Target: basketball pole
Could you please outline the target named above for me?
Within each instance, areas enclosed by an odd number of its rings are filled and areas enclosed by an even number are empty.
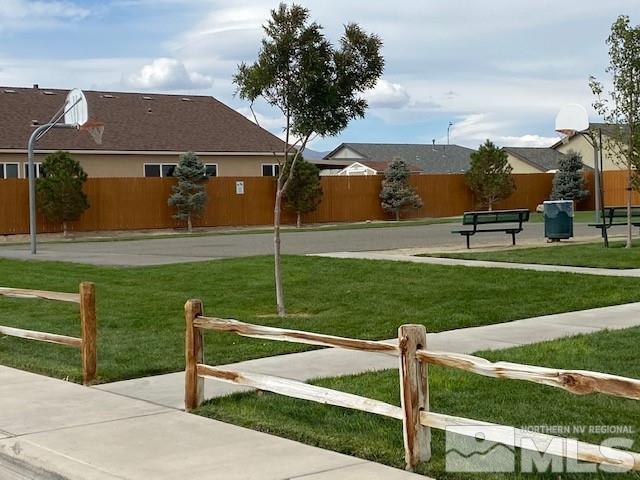
[[[37,254],[37,237],[36,210],[36,184],[35,173],[34,154],[35,144],[39,137],[51,128],[58,128],[75,129],[78,125],[59,123],[47,123],[36,128],[32,133],[29,139],[28,146],[28,175],[29,197],[30,242],[31,250],[31,254]]]

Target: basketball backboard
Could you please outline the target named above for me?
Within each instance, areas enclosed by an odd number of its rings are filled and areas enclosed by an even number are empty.
[[[587,110],[582,105],[576,104],[569,104],[564,106],[556,116],[555,125],[555,130],[568,136],[571,136],[578,132],[582,132],[588,130],[589,126],[589,122]]]
[[[65,107],[64,123],[77,126],[79,127],[85,124],[89,119],[89,112],[87,100],[81,89],[72,89],[67,96]]]

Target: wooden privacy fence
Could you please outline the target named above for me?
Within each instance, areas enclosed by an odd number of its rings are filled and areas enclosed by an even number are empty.
[[[79,294],[47,291],[0,287],[0,296],[24,298],[38,298],[80,304],[81,337],[79,338],[50,333],[28,330],[0,325],[0,334],[15,337],[75,347],[81,349],[83,382],[86,386],[95,379],[97,366],[96,330],[95,285],[90,282],[81,282],[79,288]]]
[[[589,371],[556,369],[505,362],[491,362],[483,358],[464,354],[428,350],[426,344],[426,328],[421,325],[404,325],[399,328],[397,345],[250,324],[234,320],[205,317],[201,300],[189,300],[185,305],[186,335],[185,408],[189,410],[197,408],[204,399],[204,377],[301,399],[363,411],[402,420],[406,467],[412,469],[420,462],[430,460],[430,428],[443,429],[459,426],[479,426],[485,440],[538,452],[536,445],[547,445],[544,453],[567,458],[640,471],[640,454],[582,442],[575,442],[576,450],[570,454],[563,448],[565,438],[517,429],[507,426],[433,412],[429,408],[427,365],[432,364],[454,368],[489,377],[520,380],[556,387],[578,395],[598,393],[638,400],[640,396],[640,380]],[[376,400],[279,377],[219,368],[204,364],[203,345],[203,331],[207,329],[234,333],[247,337],[387,354],[399,357],[401,407]],[[476,437],[466,429],[454,430],[456,434]],[[518,443],[518,439],[526,438],[533,441]]]
[[[90,207],[77,222],[69,222],[69,229],[77,231],[129,230],[174,228],[184,226],[171,216],[174,212],[166,203],[176,179],[166,178],[91,178],[84,184]],[[194,225],[204,227],[266,225],[273,223],[275,181],[273,177],[218,177],[209,179],[205,184],[208,199],[202,216],[194,220]],[[316,211],[303,215],[304,223],[324,223],[375,220],[388,220],[393,217],[382,210],[379,198],[382,176],[360,176],[340,177],[334,176],[321,178],[324,195]],[[476,208],[473,196],[465,184],[464,176],[459,174],[428,174],[412,176],[411,182],[416,188],[424,203],[422,209],[405,211],[403,218],[455,216]],[[23,179],[0,180],[0,235],[29,233],[28,195],[28,181]],[[551,191],[553,174],[514,174],[517,190],[507,199],[495,206],[501,209],[524,208],[534,211],[537,205],[548,198]],[[38,215],[38,232],[60,232],[61,225],[50,222]],[[282,223],[295,224],[295,215],[286,209]],[[244,182],[243,193],[237,193],[236,182]]]

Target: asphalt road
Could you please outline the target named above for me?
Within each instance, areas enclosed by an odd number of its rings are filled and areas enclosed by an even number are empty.
[[[42,243],[36,256],[30,254],[27,246],[0,246],[0,257],[20,259],[52,260],[103,265],[134,266],[155,265],[257,255],[271,254],[273,250],[272,235],[257,234],[217,235],[207,236],[118,241],[58,243]],[[450,233],[452,229],[460,228],[457,224],[434,224],[432,225],[323,231],[285,232],[282,236],[282,249],[284,254],[302,254],[350,251],[373,251],[399,249],[439,249],[464,248],[464,237]],[[503,233],[488,233],[472,237],[472,247],[510,246],[510,236]],[[542,223],[530,223],[517,237],[518,244],[544,244]],[[575,236],[581,239],[592,238],[598,233],[584,224],[575,224]]]

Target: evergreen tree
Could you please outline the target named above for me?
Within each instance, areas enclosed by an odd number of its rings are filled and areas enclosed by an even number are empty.
[[[168,200],[169,206],[175,207],[177,211],[174,218],[187,222],[187,226],[188,232],[192,232],[192,219],[203,211],[207,198],[204,186],[202,183],[206,178],[206,170],[204,166],[197,156],[192,151],[181,155],[179,164],[174,171],[174,176],[177,180],[177,185],[172,186],[172,193]]]
[[[296,225],[299,229],[301,226],[301,215],[315,210],[320,203],[323,193],[320,181],[319,170],[317,166],[307,161],[303,158],[299,158],[294,167],[291,179],[286,189],[285,194],[286,202],[285,206],[296,213],[297,217]],[[291,168],[291,159],[287,164],[285,168]]]
[[[77,220],[89,206],[86,194],[83,191],[83,185],[87,179],[87,175],[78,162],[71,157],[68,151],[58,151],[47,156],[41,166],[41,177],[37,179],[37,199],[39,209],[47,219],[53,222],[62,222],[64,238],[68,235],[67,222]]]
[[[551,200],[571,200],[578,202],[584,199],[589,195],[589,191],[585,189],[585,184],[583,176],[583,166],[582,157],[580,153],[570,150],[559,162],[558,169],[553,180],[553,186],[551,196]]]
[[[478,202],[481,206],[492,210],[495,203],[508,197],[515,189],[515,185],[511,174],[512,168],[508,161],[507,153],[503,150],[495,146],[489,139],[484,144],[479,147],[478,151],[472,153],[470,156],[471,161],[469,170],[465,174],[465,181],[475,195]]]
[[[410,170],[406,162],[400,159],[394,159],[388,166],[384,173],[384,179],[382,183],[382,188],[379,197],[381,201],[382,208],[386,211],[394,214],[396,221],[399,221],[401,210],[408,208],[412,208],[417,209],[422,207],[423,203],[416,191],[409,183]]]

